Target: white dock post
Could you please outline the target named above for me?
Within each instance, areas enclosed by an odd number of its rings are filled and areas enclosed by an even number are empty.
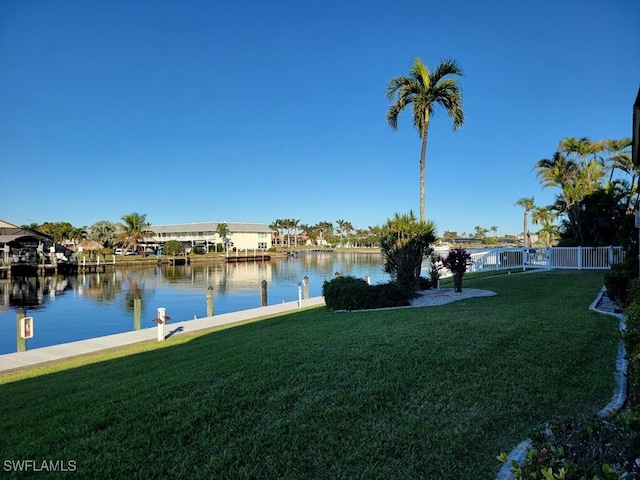
[[[166,308],[161,307],[157,309],[157,325],[158,323],[157,337],[158,341],[164,341],[165,337],[164,328],[166,321]]]

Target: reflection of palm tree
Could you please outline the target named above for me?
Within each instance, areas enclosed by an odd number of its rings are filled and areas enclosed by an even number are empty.
[[[129,280],[129,292],[127,292],[125,297],[126,299],[126,309],[129,311],[134,311],[134,302],[136,298],[141,298],[142,300],[145,295],[144,283],[140,283],[136,280]]]

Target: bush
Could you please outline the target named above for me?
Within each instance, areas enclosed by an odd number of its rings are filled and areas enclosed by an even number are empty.
[[[164,255],[178,255],[184,253],[185,249],[184,244],[175,240],[170,240],[165,243],[163,250]]]
[[[418,285],[423,260],[430,252],[430,245],[435,239],[435,224],[431,222],[418,222],[411,210],[407,215],[396,214],[394,218],[387,221],[387,224],[381,227],[378,240],[384,260],[384,271],[390,274],[392,279],[406,291],[408,295],[415,295],[415,291]]]
[[[532,435],[532,445],[522,467],[512,463],[512,471],[516,479],[612,480],[633,479],[640,479],[640,466],[634,464],[637,453],[640,449],[640,436],[638,432],[638,417],[631,414],[624,414],[611,418],[601,418],[595,415],[576,419],[561,419],[545,424]],[[506,462],[506,454],[502,453],[498,458],[501,462]]]
[[[432,286],[432,281],[425,277],[421,276],[420,275],[418,284],[419,290],[423,291],[424,290],[429,290]]]
[[[202,255],[206,252],[205,251],[204,247],[198,246],[191,248],[191,253],[194,254],[198,255]]]
[[[369,285],[365,280],[349,276],[341,276],[333,279],[329,282],[325,281],[322,288],[322,293],[324,297],[327,308],[331,310],[357,310],[404,306],[410,305],[408,295],[404,289],[394,282],[374,285]]]
[[[629,282],[638,276],[638,257],[632,257],[623,262],[612,265],[610,270],[604,276],[604,283],[608,293],[609,297],[618,302],[623,307],[628,306]]]
[[[626,356],[628,363],[628,368],[629,402],[631,407],[636,410],[640,410],[640,313],[640,303],[633,302],[626,310],[626,328],[622,335],[626,350]]]
[[[451,249],[446,257],[442,259],[442,265],[449,270],[450,270],[453,275],[455,290],[457,292],[462,292],[462,279],[464,274],[467,270],[468,265],[471,263],[471,256],[465,249],[459,248]]]

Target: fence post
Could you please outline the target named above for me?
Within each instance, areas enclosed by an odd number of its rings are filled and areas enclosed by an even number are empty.
[[[165,337],[164,328],[166,321],[166,308],[161,307],[157,309],[157,341],[164,341]]]
[[[134,330],[140,330],[141,328],[141,299],[139,296],[134,299]]]
[[[264,280],[261,283],[261,306],[267,306],[267,282],[268,281]]]
[[[309,297],[309,280],[308,276],[305,276],[303,279],[304,297],[306,299],[310,298]]]
[[[578,270],[581,270],[582,268],[582,247],[580,246],[578,246],[577,252],[577,256]]]
[[[214,316],[214,291],[212,286],[210,285],[207,289],[207,295],[206,293],[207,303],[207,316],[209,317]]]
[[[16,323],[17,329],[16,327],[17,337],[17,352],[22,352],[26,351],[27,347],[26,339],[21,337],[21,319],[26,316],[26,312],[24,308],[19,308],[17,312],[16,319]]]

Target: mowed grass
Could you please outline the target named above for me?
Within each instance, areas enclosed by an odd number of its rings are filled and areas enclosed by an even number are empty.
[[[464,300],[443,306],[354,313],[332,313],[321,307],[211,333],[175,336],[162,344],[150,343],[0,376],[0,449],[2,460],[76,460],[78,478],[109,478],[412,479],[492,479],[501,467],[494,457],[525,439],[533,427],[559,414],[592,413],[607,405],[613,392],[618,323],[614,318],[587,310],[602,286],[602,271],[517,274],[465,280],[464,287],[497,291],[497,296]]]

